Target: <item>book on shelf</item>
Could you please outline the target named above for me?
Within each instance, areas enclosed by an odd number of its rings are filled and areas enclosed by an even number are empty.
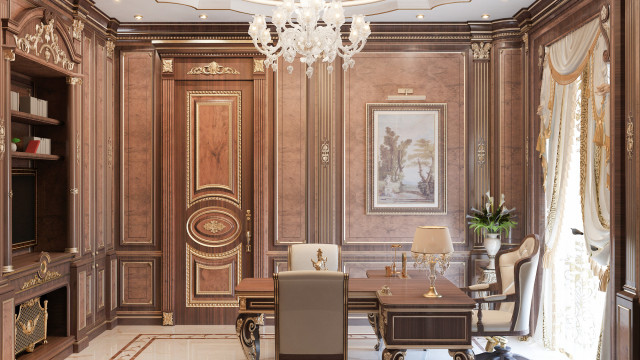
[[[35,137],[26,137],[22,139],[22,141],[27,144],[27,150],[32,141],[38,141],[40,145],[36,147],[36,154],[43,154],[50,155],[51,153],[51,139],[47,138]],[[25,152],[29,152],[27,151],[25,150]]]
[[[20,97],[18,93],[13,91],[10,92],[11,96],[11,110],[18,111],[19,111]]]
[[[39,116],[48,117],[48,101],[40,99],[30,96],[19,96],[19,111]]]
[[[30,140],[28,144],[26,150],[24,151],[28,153],[32,153],[36,154],[40,145],[40,140]]]

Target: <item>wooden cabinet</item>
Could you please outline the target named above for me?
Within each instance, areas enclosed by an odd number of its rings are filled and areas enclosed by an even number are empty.
[[[17,305],[36,297],[46,298],[49,302],[48,344],[37,346],[32,354],[18,354],[18,359],[63,357],[88,345],[89,340],[105,329],[115,326],[117,306],[113,301],[117,288],[112,264],[116,257],[113,243],[115,217],[114,184],[114,81],[113,42],[100,22],[87,16],[88,9],[77,6],[73,13],[61,13],[59,8],[46,1],[39,8],[24,0],[11,0],[12,16],[3,29],[3,58],[0,73],[0,193],[15,196],[0,196],[2,273],[0,280],[0,313],[3,341],[0,345],[0,359],[13,359],[14,330],[13,317]],[[13,152],[10,143],[12,138],[21,138],[26,145],[33,137],[50,138],[50,153]],[[41,108],[17,107],[11,92],[48,101],[47,113]]]

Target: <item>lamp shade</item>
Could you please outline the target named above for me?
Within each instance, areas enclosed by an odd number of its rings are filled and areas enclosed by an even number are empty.
[[[411,251],[415,253],[430,254],[445,254],[454,252],[453,246],[448,228],[439,226],[421,226],[416,229],[412,246]]]

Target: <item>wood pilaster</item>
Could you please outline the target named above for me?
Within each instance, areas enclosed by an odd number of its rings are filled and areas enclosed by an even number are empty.
[[[3,67],[0,73],[0,83],[3,84],[0,90],[0,98],[2,102],[2,111],[0,114],[0,170],[3,174],[0,178],[0,209],[9,209],[11,205],[11,181],[12,177],[11,164],[11,132],[10,97],[10,80],[11,62],[15,60],[15,54],[13,49],[3,49]],[[11,272],[14,270],[12,264],[12,234],[11,230],[12,218],[12,211],[5,211],[0,220],[0,233],[5,241],[2,247],[2,273]]]
[[[274,79],[271,71],[267,74],[261,58],[254,58],[254,68],[253,73],[254,81],[254,175],[253,234],[252,238],[253,266],[253,277],[268,277],[266,252],[268,247],[269,231],[269,201],[271,172],[269,163],[270,155],[270,144],[271,134],[268,127],[271,111],[269,97],[269,78]]]
[[[162,200],[162,249],[166,249],[162,253],[162,301],[163,325],[174,325],[173,320],[175,292],[174,278],[175,256],[173,256],[175,234],[174,188],[174,164],[175,158],[173,154],[175,150],[174,137],[174,110],[175,84],[172,58],[163,59],[162,80],[162,166]],[[163,314],[172,314],[169,322],[169,315]]]
[[[68,228],[66,252],[75,254],[79,253],[79,247],[78,234],[80,234],[81,218],[82,214],[78,210],[80,206],[80,180],[78,174],[81,164],[81,132],[79,124],[82,102],[82,95],[80,86],[82,83],[82,78],[76,77],[67,77],[68,91],[68,109],[67,138],[68,174],[69,191],[68,198]]]
[[[473,123],[473,137],[470,142],[470,157],[474,172],[471,180],[474,191],[470,192],[472,198],[469,199],[471,206],[477,208],[481,207],[486,201],[484,194],[490,190],[490,171],[491,167],[489,150],[490,144],[489,130],[491,115],[491,69],[490,58],[492,45],[490,41],[472,42],[471,49],[473,62],[472,73],[473,84],[472,97],[473,111],[472,115]],[[469,232],[474,248],[483,248],[483,238],[473,232]]]

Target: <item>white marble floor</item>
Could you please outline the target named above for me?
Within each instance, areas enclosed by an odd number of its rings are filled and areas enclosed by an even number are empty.
[[[176,326],[172,327],[152,326],[119,326],[112,330],[106,331],[90,342],[89,347],[77,354],[70,355],[67,359],[99,360],[175,360],[229,360],[234,359],[243,360],[244,356],[233,326]],[[383,351],[374,351],[375,338],[369,326],[350,326],[349,342],[349,358],[356,360],[379,360]],[[515,352],[526,356],[530,359],[559,360],[567,360],[564,355],[546,350],[531,341],[521,342],[514,338],[509,338],[509,344]],[[274,359],[274,339],[272,326],[261,327],[261,359],[267,360]],[[407,351],[407,360],[450,360],[446,350],[429,350],[428,352],[420,351]],[[480,337],[474,340],[474,352],[480,353],[486,342]]]

